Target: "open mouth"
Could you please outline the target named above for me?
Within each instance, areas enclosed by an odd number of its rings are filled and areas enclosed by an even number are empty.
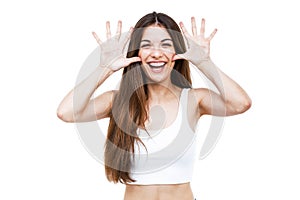
[[[151,71],[155,73],[159,73],[163,71],[164,67],[166,64],[166,62],[149,62],[148,64],[150,67]]]

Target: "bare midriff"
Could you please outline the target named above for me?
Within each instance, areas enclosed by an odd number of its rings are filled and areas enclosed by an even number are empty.
[[[190,183],[184,183],[182,184],[169,184],[147,185],[126,185],[124,200],[193,200],[193,194],[191,188]]]

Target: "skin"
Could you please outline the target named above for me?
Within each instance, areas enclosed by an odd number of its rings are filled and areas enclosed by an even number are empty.
[[[170,199],[181,200],[194,200],[193,194],[189,183],[184,183],[186,184],[163,185],[158,185],[138,186],[132,185],[128,186],[127,184],[125,191],[124,200],[136,200],[140,199],[147,200],[166,200]]]
[[[115,37],[111,38],[110,25],[108,21],[106,25],[108,40],[104,43],[100,40],[96,33],[92,32],[101,49],[101,62],[97,69],[85,80],[69,92],[58,107],[57,114],[59,118],[66,122],[83,122],[97,120],[107,117],[111,109],[113,97],[115,91],[108,91],[92,99],[91,98],[96,89],[113,73],[134,62],[141,61],[145,72],[148,78],[152,83],[148,85],[149,93],[149,99],[148,104],[150,108],[156,105],[161,106],[167,114],[164,125],[166,127],[170,125],[175,119],[178,111],[178,105],[181,89],[171,83],[170,74],[174,66],[175,60],[180,59],[186,59],[195,65],[216,87],[219,93],[214,92],[206,88],[191,88],[188,95],[188,119],[193,130],[199,118],[203,115],[228,116],[235,115],[242,113],[249,109],[251,105],[251,100],[244,90],[233,80],[218,68],[210,59],[210,42],[217,30],[216,29],[211,33],[209,37],[205,37],[205,20],[202,18],[200,32],[198,35],[195,19],[192,17],[191,21],[192,25],[192,35],[188,32],[182,23],[179,24],[189,45],[186,53],[180,55],[176,55],[171,38],[167,31],[162,27],[155,25],[146,28],[143,35],[138,57],[131,58],[127,58],[122,54],[122,50],[129,38],[132,30],[130,30],[128,36],[121,40],[120,38],[122,22],[118,23],[117,33]],[[192,191],[189,183],[182,184],[162,185],[126,185],[124,200],[160,200],[164,199],[181,200],[190,200],[194,199]],[[166,64],[162,70],[153,71],[150,66],[153,62],[157,64],[164,62]],[[75,106],[73,105],[74,90],[81,96]],[[151,127],[151,121],[147,121],[145,125]],[[150,111],[149,118],[154,117]]]

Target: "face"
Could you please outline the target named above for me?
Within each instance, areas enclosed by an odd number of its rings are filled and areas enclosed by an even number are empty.
[[[175,51],[172,39],[166,29],[155,25],[146,28],[143,34],[140,45],[139,56],[142,62],[143,68],[148,78],[151,81],[159,83],[167,81],[170,81],[170,75],[176,61],[172,61],[175,54]]]

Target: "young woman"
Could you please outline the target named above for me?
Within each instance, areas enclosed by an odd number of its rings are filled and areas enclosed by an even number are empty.
[[[105,149],[105,169],[108,180],[126,184],[124,200],[190,200],[194,199],[190,185],[195,157],[195,129],[199,118],[204,115],[228,116],[243,113],[251,107],[251,100],[243,89],[234,81],[219,69],[210,59],[210,42],[216,32],[216,28],[207,39],[204,35],[205,31],[205,22],[202,18],[200,33],[198,34],[195,19],[191,18],[192,26],[192,34],[188,33],[182,22],[179,27],[173,19],[162,13],[153,12],[142,17],[126,37],[121,36],[121,21],[119,21],[116,36],[112,38],[109,21],[106,25],[107,35],[107,41],[103,43],[93,31],[93,34],[101,49],[100,64],[95,71],[68,93],[59,106],[57,113],[59,118],[67,122],[83,122],[97,120],[108,117],[110,118]],[[189,66],[189,62],[198,68],[218,89],[218,93],[205,88],[192,88]],[[108,91],[94,98],[91,98],[96,89],[112,74],[120,69],[124,69],[119,90]],[[129,43],[126,56],[122,55],[129,39]],[[76,104],[73,98],[76,91]]]

